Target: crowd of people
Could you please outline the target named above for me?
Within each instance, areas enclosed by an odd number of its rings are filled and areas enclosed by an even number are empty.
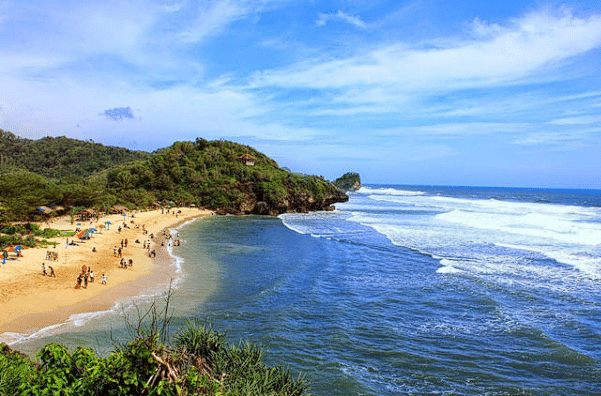
[[[133,259],[123,257],[125,251],[129,244],[128,238],[122,238],[120,244],[113,247],[113,253],[114,257],[119,258],[119,268],[126,269],[133,267]],[[94,283],[94,274],[92,270],[84,265],[81,272],[77,278],[75,287],[76,289],[87,288],[89,283]],[[153,249],[151,252],[151,241],[146,239],[143,243],[143,248],[148,250],[149,256],[153,257],[157,254]],[[126,222],[123,222],[118,228],[117,230],[120,234],[122,229],[130,228]],[[102,284],[107,285],[107,276],[103,273],[101,278],[102,280]],[[148,235],[148,232],[143,224],[142,227],[142,235]],[[97,252],[95,245],[92,250],[93,252]],[[150,234],[149,238],[153,239],[154,235]],[[140,243],[139,239],[136,239],[135,243]],[[140,228],[137,224],[134,228],[138,229]]]
[[[78,289],[82,288],[86,289],[88,285],[88,283],[94,283],[94,279],[95,279],[93,270],[89,267],[88,267],[84,264],[82,267],[81,273],[78,275],[75,288]],[[103,277],[104,279],[104,275],[103,273]]]
[[[133,267],[133,259],[123,257],[125,250],[129,244],[128,238],[123,238],[120,242],[120,246],[116,244],[113,248],[113,253],[114,257],[119,258],[119,268],[126,269]],[[75,289],[86,289],[90,283],[94,283],[95,279],[95,275],[92,269],[84,264],[76,279]],[[141,228],[142,235],[147,235],[149,239],[142,241],[142,248],[147,251],[149,257],[156,257],[156,250],[152,248],[152,242],[155,238],[154,234],[148,232],[143,224]],[[174,235],[165,230],[162,235],[164,239],[160,246],[165,246],[165,242],[169,246],[180,246],[179,234]],[[52,266],[42,263],[42,276],[57,277]],[[58,261],[58,252],[47,251],[45,259],[51,261]],[[117,228],[118,234],[124,229],[131,228],[125,221]],[[101,284],[107,285],[107,276],[103,273],[101,276]],[[97,252],[96,245],[92,249],[93,254]],[[136,239],[134,244],[141,244],[140,240]],[[136,230],[141,226],[135,225]],[[75,240],[71,243],[75,244]]]

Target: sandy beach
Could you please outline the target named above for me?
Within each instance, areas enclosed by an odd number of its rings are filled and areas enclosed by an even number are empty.
[[[196,218],[211,215],[210,211],[193,208],[173,208],[167,213],[160,210],[127,213],[127,217],[120,215],[104,216],[97,220],[72,224],[68,215],[49,222],[39,225],[43,228],[51,228],[71,231],[96,227],[98,231],[86,240],[75,239],[75,245],[70,245],[74,238],[54,238],[48,240],[56,243],[56,247],[24,249],[20,258],[12,252],[4,265],[0,265],[0,341],[5,341],[4,333],[31,333],[39,329],[65,321],[73,314],[103,310],[112,307],[119,298],[136,295],[144,288],[159,280],[167,258],[161,245],[163,231]],[[88,281],[87,288],[76,289],[77,279],[84,265],[92,268],[96,280],[92,283]],[[133,262],[133,266],[126,269],[120,268],[120,258],[115,256],[114,249],[119,248],[125,239],[129,242],[122,250],[122,257]],[[58,260],[46,260],[48,251],[58,254]],[[157,259],[149,257],[149,251],[156,250]],[[99,228],[108,221],[112,223],[108,228]],[[47,276],[43,275],[43,263],[47,266]],[[106,275],[107,283],[102,285],[102,274]],[[53,267],[55,277],[51,277],[49,266]],[[150,243],[150,249],[144,247],[144,243]]]

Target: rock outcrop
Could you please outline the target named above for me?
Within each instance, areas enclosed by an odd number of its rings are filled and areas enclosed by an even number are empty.
[[[306,213],[312,211],[319,211],[324,210],[329,211],[334,210],[333,204],[340,202],[346,202],[349,198],[344,192],[332,184],[328,191],[322,193],[318,196],[308,190],[296,191],[298,192],[286,190],[286,196],[275,200],[270,198],[259,192],[260,188],[254,183],[249,182],[247,183],[237,183],[230,187],[242,193],[244,198],[232,204],[220,207],[215,211],[219,214],[252,215],[265,215],[276,216],[283,213]]]
[[[358,191],[361,187],[361,182],[359,174],[354,172],[348,172],[343,175],[337,179],[333,182],[335,186],[346,192],[351,191]]]

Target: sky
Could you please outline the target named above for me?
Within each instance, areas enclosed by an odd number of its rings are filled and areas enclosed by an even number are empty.
[[[601,189],[601,2],[481,1],[355,1],[265,0],[257,1],[61,0],[0,0],[0,128],[29,139],[63,136],[150,152],[181,140],[223,139],[251,145],[293,171],[324,176],[331,180],[349,171],[359,172],[364,184],[389,184],[591,188]]]

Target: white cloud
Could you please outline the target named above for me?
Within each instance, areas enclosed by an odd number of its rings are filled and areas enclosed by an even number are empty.
[[[549,122],[549,124],[558,125],[582,125],[597,124],[601,123],[601,116],[578,116],[576,117],[567,117],[563,118],[555,119]]]
[[[601,46],[601,16],[596,15],[586,18],[579,18],[569,15],[554,16],[547,13],[532,13],[522,18],[513,20],[506,26],[484,26],[482,22],[478,22],[479,37],[469,40],[456,41],[443,47],[413,48],[401,43],[387,45],[350,58],[326,61],[314,60],[283,69],[268,70],[256,74],[252,82],[252,86],[268,86],[288,88],[345,89],[350,87],[373,86],[388,87],[391,91],[403,92],[427,91],[432,92],[513,84],[541,73],[542,69],[556,64]]]
[[[216,1],[218,2],[204,3],[198,7],[194,21],[187,29],[179,34],[181,41],[188,43],[195,43],[200,42],[211,36],[220,34],[232,23],[246,16],[248,9],[245,2],[227,1]],[[206,4],[210,5],[205,8]]]
[[[168,12],[175,12],[179,11],[182,7],[182,5],[178,3],[175,3],[175,4],[163,6],[163,9]]]
[[[517,145],[528,146],[553,145],[559,144],[564,145],[567,143],[576,142],[581,140],[583,136],[571,133],[547,132],[540,132],[538,133],[531,133],[526,135],[525,137],[516,139],[512,143]]]
[[[367,28],[367,24],[358,17],[353,16],[346,13],[340,10],[335,14],[330,14],[318,13],[319,19],[315,22],[319,26],[325,26],[330,19],[336,19],[341,20],[357,27],[363,29]]]

